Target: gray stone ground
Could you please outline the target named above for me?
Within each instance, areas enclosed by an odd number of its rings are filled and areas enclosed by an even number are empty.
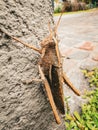
[[[98,21],[98,10],[93,10],[90,12],[84,12],[76,14],[63,15],[61,21],[60,25],[58,29],[58,33],[60,41],[59,47],[60,47],[61,54],[63,55],[63,68],[70,80],[74,85],[74,86],[80,90],[82,96],[83,92],[84,94],[85,89],[89,89],[87,81],[85,80],[83,75],[81,71],[81,69],[91,69],[95,67],[98,67]],[[73,93],[73,91],[66,85],[64,85],[64,93],[65,97],[66,97],[70,96],[69,103],[69,105],[72,113],[75,110],[80,110],[81,103],[82,103],[86,101],[82,99],[81,96],[79,97]],[[56,23],[58,19],[58,18],[58,16],[57,16],[54,17]],[[79,49],[79,47],[82,48],[84,49]],[[65,108],[66,110],[66,107]]]

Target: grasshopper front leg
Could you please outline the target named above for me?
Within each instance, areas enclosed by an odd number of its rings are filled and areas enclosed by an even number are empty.
[[[4,33],[11,38],[20,43],[27,47],[32,49],[36,51],[41,54],[42,52],[42,50],[35,47],[29,44],[24,42],[16,37],[11,36],[10,34],[6,32],[2,29],[0,27],[0,31]]]
[[[80,96],[80,94],[79,89],[78,91],[70,81],[64,72],[63,71],[63,76],[64,82],[68,84],[71,89],[79,96]]]

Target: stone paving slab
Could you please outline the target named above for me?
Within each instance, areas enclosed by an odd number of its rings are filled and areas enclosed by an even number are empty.
[[[84,92],[87,88],[88,90],[90,89],[88,84],[83,75],[81,71],[83,69],[93,69],[94,67],[98,67],[98,10],[87,13],[83,12],[84,13],[77,14],[63,15],[61,21],[58,31],[59,39],[60,39],[60,43],[59,45],[61,53],[63,56],[63,68],[70,80],[74,85],[75,87],[81,91],[81,95],[85,93]],[[86,101],[80,96],[80,97],[75,94],[74,93],[67,85],[64,85],[64,93],[65,97],[66,97],[70,96],[69,103],[70,109],[72,113],[75,110],[81,111],[80,110],[81,103],[83,103]],[[55,21],[59,20],[58,19],[58,17],[54,17]],[[65,108],[66,110],[66,107]]]
[[[82,60],[88,57],[89,57],[89,52],[87,51],[81,50],[83,51],[77,51],[73,53],[69,56],[66,58],[78,60]]]

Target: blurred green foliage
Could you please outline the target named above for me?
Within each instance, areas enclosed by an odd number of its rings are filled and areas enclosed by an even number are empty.
[[[54,9],[54,13],[61,13],[62,8],[63,7],[59,6]]]

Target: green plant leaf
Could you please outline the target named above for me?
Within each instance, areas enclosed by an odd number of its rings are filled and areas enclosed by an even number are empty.
[[[69,120],[71,120],[69,121],[74,120],[72,116],[68,114],[67,113],[65,119]]]
[[[79,114],[76,110],[74,113],[74,117],[75,116],[77,120],[81,122],[81,119]]]

